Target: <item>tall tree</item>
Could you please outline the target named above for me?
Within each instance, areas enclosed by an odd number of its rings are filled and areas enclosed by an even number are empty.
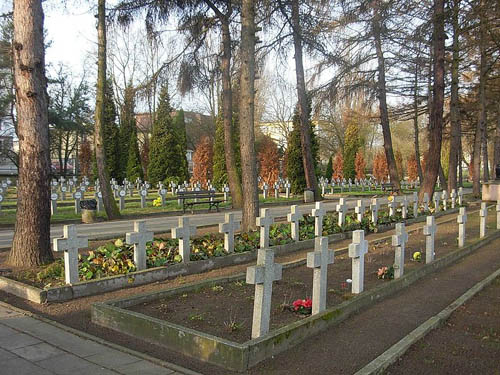
[[[429,140],[429,147],[426,156],[426,162],[424,178],[419,194],[419,200],[422,200],[425,193],[432,197],[441,164],[441,149],[442,139],[443,117],[444,91],[445,86],[444,77],[445,68],[444,64],[445,50],[445,38],[444,23],[445,19],[444,6],[444,0],[433,0],[433,37],[432,42],[433,54],[433,83],[431,109],[431,113],[428,136]]]
[[[105,94],[106,86],[106,9],[105,0],[98,0],[98,21],[97,25],[98,43],[98,62],[97,81],[94,136],[96,163],[103,203],[106,212],[107,218],[111,220],[119,218],[120,214],[115,200],[112,194],[109,179],[109,173],[107,168],[104,141]]]
[[[53,259],[50,246],[50,207],[49,203],[50,191],[49,183],[50,175],[49,137],[48,128],[48,101],[46,89],[45,62],[45,54],[43,40],[43,16],[42,2],[38,0],[20,0],[15,2],[13,11],[14,33],[13,43],[14,51],[14,73],[19,142],[19,169],[17,211],[13,242],[8,259],[8,263],[15,266],[36,266],[49,261]]]
[[[138,144],[137,133],[137,128],[134,126],[131,130],[129,145],[129,150],[128,154],[127,163],[126,176],[129,181],[134,181],[138,179],[143,179],[144,177],[140,155]]]
[[[255,9],[255,0],[242,0],[241,23],[241,42],[240,49],[241,67],[239,116],[240,126],[240,145],[242,168],[242,190],[243,194],[242,221],[242,231],[247,231],[256,228],[256,218],[258,214],[259,205],[257,185],[257,175],[255,146],[254,121],[255,77],[255,44],[256,40]]]
[[[129,82],[129,85],[125,88],[123,105],[122,105],[120,113],[120,137],[121,151],[120,162],[122,169],[120,179],[126,178],[126,173],[128,166],[128,160],[130,153],[130,142],[133,137],[134,131],[137,136],[135,113],[134,115],[135,107],[135,90]],[[136,135],[135,139],[137,139]]]
[[[185,181],[189,180],[189,176],[187,156],[187,139],[185,119],[184,115],[184,111],[181,109],[176,112],[175,118],[174,116],[173,121],[173,126],[177,135],[178,139],[180,156],[181,160],[181,165],[179,166],[179,170],[178,175],[181,181]]]
[[[111,79],[107,79],[106,82],[104,101],[103,135],[104,139],[104,146],[107,166],[110,177],[114,178],[118,180],[121,178],[122,174],[120,162],[121,152],[121,147],[119,133],[119,128],[116,121],[117,115],[116,107],[114,97],[113,87]]]

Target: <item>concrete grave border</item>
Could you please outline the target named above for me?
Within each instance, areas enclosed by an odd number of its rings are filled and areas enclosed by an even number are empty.
[[[235,253],[221,257],[214,257],[204,260],[180,263],[133,272],[127,274],[113,276],[87,281],[82,281],[74,284],[42,289],[0,275],[0,290],[7,292],[36,303],[60,302],[82,297],[104,293],[128,287],[138,286],[150,283],[193,274],[249,262],[256,259],[258,253],[254,250],[241,253]],[[314,247],[314,239],[300,241],[271,247],[277,256],[285,254],[309,249]],[[351,238],[352,231],[328,235],[329,242],[337,241]],[[409,225],[427,220],[425,215],[421,215],[416,218],[407,219],[403,222]],[[393,229],[396,223],[378,226],[377,233],[382,233]],[[436,218],[459,212],[457,208],[435,214]]]
[[[392,280],[314,316],[308,317],[273,331],[259,338],[242,343],[238,343],[125,309],[131,306],[169,296],[193,291],[207,286],[245,279],[245,274],[213,279],[164,290],[106,302],[94,303],[91,309],[92,321],[97,324],[144,340],[158,344],[185,355],[231,370],[244,371],[260,362],[294,346],[311,336],[341,322],[357,312],[405,288],[423,277],[460,260],[474,251],[500,237],[500,231],[497,230],[491,234],[428,264],[406,274],[398,279]],[[304,260],[285,264],[284,268],[296,266],[306,262]],[[337,252],[346,252],[346,248]]]

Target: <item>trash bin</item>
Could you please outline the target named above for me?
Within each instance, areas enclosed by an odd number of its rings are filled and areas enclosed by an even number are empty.
[[[93,223],[96,221],[97,201],[94,199],[90,199],[88,200],[82,200],[80,201],[80,205],[82,216],[82,222],[85,223]]]

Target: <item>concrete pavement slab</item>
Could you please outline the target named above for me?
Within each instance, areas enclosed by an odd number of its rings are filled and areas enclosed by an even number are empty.
[[[41,343],[37,344],[16,349],[12,350],[12,354],[13,353],[31,362],[41,361],[46,359],[64,354],[64,352],[57,348],[46,343]]]

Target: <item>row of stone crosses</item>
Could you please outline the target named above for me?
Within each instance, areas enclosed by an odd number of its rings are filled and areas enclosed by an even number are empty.
[[[57,211],[57,204],[60,200],[65,201],[69,195],[74,201],[75,213],[80,213],[80,202],[84,197],[85,192],[89,190],[91,183],[85,175],[79,185],[77,177],[73,177],[67,180],[63,177],[51,181],[51,211],[54,215]],[[120,211],[125,209],[126,201],[126,196],[133,197],[137,191],[141,201],[141,208],[146,208],[146,200],[151,188],[151,184],[147,181],[143,181],[139,178],[134,182],[124,179],[121,185],[114,178],[110,180],[110,185],[114,196],[119,202],[119,207]],[[179,192],[188,191],[202,191],[202,184],[199,182],[192,182],[184,181],[181,185],[171,181],[168,187],[160,181],[156,186],[156,191],[161,200],[162,207],[166,204],[166,197],[168,193],[175,195]],[[280,188],[284,188],[286,198],[290,198],[291,183],[287,180],[280,179],[274,184],[275,198],[279,197]],[[93,184],[94,198],[97,203],[97,211],[103,210],[102,194],[100,190],[99,180],[97,179]],[[226,183],[220,190],[224,197],[224,201],[228,201],[230,192],[229,187]],[[269,187],[266,183],[262,183],[262,188],[264,199],[268,198],[269,194]],[[206,185],[206,189],[210,191],[217,191],[209,179]],[[179,199],[177,204],[182,205]]]
[[[347,179],[343,178],[342,179],[338,178],[336,179],[332,178],[330,182],[327,178],[321,177],[319,179],[319,185],[322,190],[322,196],[329,193],[333,194],[336,186],[339,188],[342,194],[347,189],[350,193],[354,189],[358,190],[365,191],[365,189],[372,190],[380,190],[384,186],[383,182],[377,180],[373,177],[359,179],[355,178],[354,180],[351,178]],[[418,180],[416,181],[406,181],[404,180],[400,182],[402,189],[418,189],[420,185]],[[440,184],[438,180],[438,188],[440,188]]]
[[[269,232],[274,220],[269,208],[263,208],[255,222],[260,229],[260,241],[256,266],[247,267],[246,282],[255,285],[255,294],[252,333],[252,339],[266,334],[269,330],[272,287],[273,282],[282,279],[282,265],[274,263],[274,250],[270,248]],[[312,314],[318,314],[326,309],[327,267],[334,262],[334,251],[328,249],[328,237],[322,236],[323,218],[326,214],[323,202],[317,202],[310,213],[315,219],[315,244],[314,251],[307,254],[307,266],[313,270]],[[65,279],[67,284],[79,283],[78,272],[78,249],[88,247],[88,238],[77,236],[76,225],[65,225],[63,238],[54,239],[54,252],[64,251]],[[351,293],[360,294],[364,288],[364,256],[368,251],[368,241],[364,239],[365,234],[363,230],[354,230],[352,234],[352,241],[348,249],[348,254],[352,261]],[[134,231],[126,234],[126,243],[134,246],[134,260],[137,270],[146,270],[146,244],[153,240],[153,232],[147,230],[145,220],[134,222]],[[181,217],[177,228],[172,229],[172,238],[179,239],[179,253],[184,263],[190,262],[190,243],[191,237],[196,234],[196,227],[191,225],[188,217]],[[405,248],[408,238],[404,223],[397,223],[391,243],[395,249],[395,278],[401,278],[404,273]],[[241,224],[235,220],[233,212],[225,215],[225,222],[219,224],[219,232],[224,234],[224,247],[226,252],[230,254],[234,252],[234,236]],[[435,254],[434,246],[437,227],[434,216],[427,216],[423,231],[426,241],[425,263],[430,263],[434,260]],[[292,205],[286,219],[291,225],[293,239],[299,242],[299,221],[302,216],[298,206]],[[459,228],[458,247],[465,246],[467,214],[465,207],[460,207],[457,219]],[[480,220],[480,237],[485,237],[488,208],[484,201],[479,212]],[[335,209],[339,214],[339,226],[346,211],[345,202],[341,200]],[[500,229],[500,201],[496,204],[497,222],[497,229]],[[360,214],[360,200],[355,211]],[[372,213],[372,220],[377,217]],[[373,205],[372,210],[378,206]]]

